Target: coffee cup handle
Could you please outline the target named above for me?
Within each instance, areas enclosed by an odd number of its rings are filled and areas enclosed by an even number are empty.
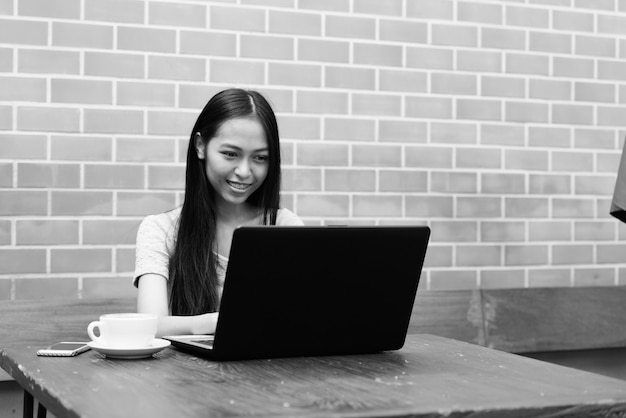
[[[100,321],[92,321],[88,326],[87,331],[89,336],[93,341],[97,341],[101,339],[101,335],[99,336],[95,335],[94,330],[96,327],[100,330],[101,325]]]

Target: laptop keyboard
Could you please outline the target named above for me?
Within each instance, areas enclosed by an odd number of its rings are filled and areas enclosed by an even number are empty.
[[[211,348],[213,347],[213,339],[208,339],[204,340],[192,340],[191,342],[198,344],[201,344]]]

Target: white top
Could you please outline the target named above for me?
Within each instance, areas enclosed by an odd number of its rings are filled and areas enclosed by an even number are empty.
[[[136,242],[136,251],[135,272],[132,285],[137,286],[139,277],[145,274],[157,274],[169,279],[169,260],[174,251],[178,221],[182,208],[180,207],[168,212],[147,216],[139,226]],[[304,222],[296,215],[287,209],[279,209],[277,215],[276,226],[302,226]],[[220,295],[229,259],[217,253],[218,259],[217,272],[220,289],[218,289]]]

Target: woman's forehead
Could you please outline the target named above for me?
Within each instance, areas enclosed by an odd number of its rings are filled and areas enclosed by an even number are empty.
[[[228,120],[221,124],[213,138],[209,142],[216,146],[223,145],[228,145],[243,149],[268,149],[268,143],[264,129],[261,123],[255,118],[237,118]]]

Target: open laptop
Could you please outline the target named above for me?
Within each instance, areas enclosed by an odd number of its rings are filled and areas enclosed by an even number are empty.
[[[425,226],[309,226],[301,227],[260,226],[239,228],[234,232],[215,336],[165,336],[176,348],[218,360],[226,360],[367,353],[400,349],[404,345],[431,229]]]

